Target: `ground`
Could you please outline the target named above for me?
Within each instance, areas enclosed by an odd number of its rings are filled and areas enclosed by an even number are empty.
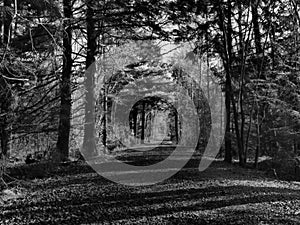
[[[188,166],[171,178],[161,183],[155,185],[142,187],[129,187],[113,183],[103,178],[91,170],[86,164],[72,164],[60,165],[58,170],[38,179],[26,179],[26,173],[22,175],[24,179],[12,180],[7,188],[0,197],[0,224],[7,224],[300,224],[300,183],[275,180],[271,177],[267,177],[265,173],[249,169],[242,169],[235,165],[229,165],[217,160],[204,172],[200,172],[192,166]]]

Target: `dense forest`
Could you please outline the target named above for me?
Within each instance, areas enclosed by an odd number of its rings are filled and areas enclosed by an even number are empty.
[[[300,178],[300,0],[55,0],[1,0],[0,8],[0,192],[1,224],[26,224],[51,221],[56,224],[70,224],[101,221],[122,223],[123,218],[129,224],[155,224],[159,221],[168,221],[172,224],[192,224],[201,218],[201,224],[262,224],[257,221],[300,224],[293,216],[300,214],[295,208],[299,201],[299,187],[297,183],[288,184],[277,181],[266,181],[265,173],[273,178],[297,182]],[[234,204],[259,204],[262,210],[254,211],[252,216],[259,219],[252,221],[248,210],[237,208],[231,210],[243,216],[233,216],[226,209]],[[107,172],[106,179],[95,177],[89,166],[91,162]],[[156,184],[148,189],[129,188],[120,184],[140,185],[136,179],[145,185]],[[120,178],[112,178],[115,159],[123,163],[116,173]],[[97,201],[103,202],[104,206],[100,211],[90,208]],[[285,218],[268,217],[277,211]],[[11,200],[8,191],[17,190]],[[62,210],[53,208],[55,204],[61,204]],[[22,214],[19,206],[30,211]],[[242,199],[235,195],[240,192],[245,194]],[[274,212],[265,212],[268,208],[274,207]],[[82,218],[77,208],[86,213]],[[46,221],[45,212],[52,215]],[[137,219],[135,213],[146,216]],[[17,201],[4,206],[6,201]],[[145,204],[140,202],[139,198],[145,198]],[[173,163],[163,164],[168,159]],[[114,185],[106,180],[115,181]]]
[[[173,82],[180,82],[189,92],[193,99],[198,92],[197,106],[201,108],[214,92],[212,83],[216,82],[221,86],[224,93],[225,104],[217,106],[227,114],[223,119],[226,129],[224,142],[219,154],[228,162],[238,159],[241,167],[252,161],[257,168],[260,156],[282,159],[294,159],[299,153],[299,29],[300,19],[299,4],[297,0],[275,1],[254,0],[248,1],[157,1],[68,1],[3,0],[1,4],[1,118],[1,158],[4,165],[7,160],[24,160],[25,155],[64,162],[71,157],[81,157],[78,151],[80,144],[91,154],[95,154],[92,145],[100,145],[111,150],[123,145],[121,140],[116,139],[111,131],[113,125],[110,117],[114,93],[119,93],[122,88],[134,80],[140,79],[155,70],[156,76],[167,70],[172,73]],[[151,133],[146,127],[152,126],[156,113],[169,111],[169,139],[178,140],[181,133],[188,132],[182,128],[178,116],[172,107],[160,99],[143,99],[132,109],[129,130],[119,123],[117,130],[124,133],[133,133],[136,142],[144,143]],[[199,116],[199,120],[204,125],[200,133],[200,138],[204,144],[211,127],[211,117]],[[168,46],[175,52],[171,57],[168,51],[163,51],[163,46]],[[101,87],[99,78],[107,79]],[[146,69],[138,70],[142,65],[147,65]]]
[[[238,158],[241,166],[245,166],[250,159],[257,166],[259,156],[265,156],[294,159],[299,153],[299,27],[300,19],[298,2],[294,0],[284,1],[157,1],[46,1],[23,0],[15,1],[5,0],[1,4],[1,160],[42,152],[43,156],[60,161],[65,161],[75,152],[77,139],[82,139],[84,149],[98,132],[101,144],[105,146],[116,141],[110,135],[108,114],[110,102],[108,96],[117,91],[108,80],[99,92],[99,97],[95,97],[94,86],[99,86],[98,72],[106,75],[127,73],[125,67],[130,65],[133,69],[145,61],[154,68],[163,61],[162,46],[166,43],[181,47],[181,51],[177,51],[167,63],[170,71],[184,71],[182,79],[191,80],[196,83],[188,88],[195,92],[198,83],[207,89],[205,98],[210,98],[211,89],[210,84],[214,80],[220,83],[224,92],[226,116],[226,132],[222,154],[227,162],[232,162],[233,157]],[[153,108],[146,100],[136,107],[132,123],[137,123],[137,116],[142,122],[144,127],[133,132],[143,142],[145,138],[145,114],[149,113],[148,107],[157,111],[171,109],[158,100]],[[135,77],[114,75],[115,83],[123,85],[143,76],[136,73]],[[100,125],[94,122],[97,104],[101,108]],[[96,72],[87,70],[93,63],[100,61]],[[178,138],[178,121],[171,136]],[[83,130],[78,131],[77,124],[85,124]],[[205,128],[209,131],[209,121]]]

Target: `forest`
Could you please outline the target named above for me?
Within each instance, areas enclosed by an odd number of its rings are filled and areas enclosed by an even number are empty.
[[[1,0],[0,5],[0,211],[0,224],[107,224],[300,224],[300,75],[300,0],[67,0]]]

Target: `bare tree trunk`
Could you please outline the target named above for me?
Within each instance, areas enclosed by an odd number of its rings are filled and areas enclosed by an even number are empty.
[[[60,115],[58,133],[58,138],[56,152],[57,150],[56,160],[61,161],[66,161],[69,156],[69,140],[71,124],[71,113],[72,101],[71,86],[72,64],[73,64],[72,59],[72,33],[71,18],[73,17],[72,8],[71,4],[69,0],[64,0],[63,3],[65,20],[64,21],[63,47],[64,47],[63,62],[63,68],[61,81],[60,100],[61,103],[60,108]]]
[[[260,128],[259,113],[259,107],[257,102],[257,116],[256,120],[257,132],[256,134],[257,138],[256,148],[255,157],[255,168],[258,168],[258,161],[260,154],[261,150],[260,147],[261,149],[260,138]]]
[[[8,44],[10,39],[11,31],[12,16],[9,12],[8,14],[8,8],[11,7],[10,1],[8,0],[3,0],[4,4],[5,12],[3,16],[3,44],[6,45]]]
[[[179,142],[178,126],[178,114],[176,110],[175,113],[175,139],[176,137],[175,141],[176,139],[176,144],[180,143]]]
[[[225,100],[226,118],[225,139],[225,158],[224,160],[229,163],[232,163],[232,153],[231,132],[230,130],[231,122],[231,74],[230,76],[231,70],[230,71],[231,63],[231,59],[232,41],[228,34],[227,29],[224,22],[225,18],[225,17],[222,6],[220,3],[219,8],[219,18],[220,28],[223,34],[223,43],[225,48],[225,52],[222,52],[223,56],[223,62],[225,69],[226,73],[225,82]],[[231,13],[229,13],[230,15],[231,17]],[[230,27],[229,24],[228,27]],[[229,36],[229,41],[228,39]]]
[[[10,133],[8,128],[9,128],[8,114],[10,111],[10,107],[12,99],[12,93],[8,83],[7,82],[1,75],[0,77],[0,131],[1,145],[0,160],[5,160],[9,151],[9,147]],[[10,36],[11,30],[12,16],[7,11],[3,16],[2,20],[3,22],[3,30],[2,34],[3,40],[2,40],[4,45],[9,45]],[[11,6],[10,1],[6,0],[3,1],[4,5],[3,5],[6,9]]]
[[[8,130],[9,122],[8,124],[8,119],[7,115],[2,115],[0,119],[0,127],[1,145],[1,150],[0,159],[4,159],[7,155],[9,151],[9,145],[10,133]],[[5,114],[7,113],[9,109],[9,105],[6,103],[5,103],[1,105],[1,114]]]
[[[260,154],[261,151],[260,146],[260,138],[257,138],[257,144],[255,154],[255,160],[254,164],[256,165],[254,165],[257,170],[258,167],[258,161]],[[257,135],[260,135],[260,132],[258,127],[257,130]]]
[[[106,87],[104,87],[103,92],[103,118],[102,135],[102,143],[104,147],[104,151],[106,151],[107,141],[107,94]]]
[[[137,113],[138,112],[134,111],[133,120],[133,128],[134,136],[136,139],[137,135]]]
[[[244,164],[248,163],[247,162],[247,151],[246,151],[244,135],[245,129],[245,122],[246,118],[245,117],[244,106],[244,102],[245,74],[246,55],[246,51],[244,36],[242,23],[243,23],[242,19],[243,15],[243,10],[241,4],[239,4],[238,7],[238,12],[239,16],[237,21],[239,29],[239,48],[240,46],[239,56],[241,60],[241,66],[240,64],[241,73],[239,81],[240,92],[239,93],[239,104],[241,120],[240,133],[240,139],[241,145],[243,149],[244,155]]]
[[[230,130],[231,120],[231,111],[230,96],[228,84],[229,80],[226,79],[225,99],[226,115],[226,121],[225,140],[225,162],[230,163],[232,163],[232,151],[231,134]]]
[[[220,27],[222,31],[223,35],[224,45],[225,46],[224,59],[223,57],[226,73],[226,91],[225,95],[227,104],[226,105],[226,110],[229,110],[230,104],[231,101],[235,129],[237,145],[238,145],[239,159],[240,166],[244,166],[245,159],[244,152],[244,147],[241,139],[238,119],[239,117],[233,92],[232,87],[231,72],[232,74],[232,62],[233,48],[232,41],[233,37],[232,28],[232,2],[229,0],[227,2],[227,13],[226,17],[227,21],[227,27],[224,22],[225,20],[222,6],[220,6],[219,16],[220,22]],[[226,127],[227,136],[230,128]],[[227,116],[227,120],[230,118],[231,117]],[[229,124],[228,120],[227,125]]]
[[[95,98],[94,94],[95,78],[96,67],[95,62],[96,49],[97,47],[95,26],[94,15],[95,14],[93,9],[94,1],[90,0],[86,0],[86,14],[87,36],[87,48],[86,65],[85,90],[86,88],[85,103],[85,116],[84,133],[83,148],[83,152],[85,157],[90,157],[94,156],[96,152],[95,135]]]
[[[5,79],[0,75],[0,191],[6,187],[6,184],[3,179],[3,175],[5,171],[6,167],[6,161],[9,150],[10,131],[7,129],[9,128],[8,113],[10,112],[10,108],[12,99],[12,94],[9,85]],[[7,13],[5,13],[2,18],[3,26],[2,39],[3,45],[9,46],[10,26],[12,21],[12,17]],[[4,0],[4,7],[9,7],[10,5],[9,1]]]
[[[253,116],[254,102],[251,109],[251,112],[249,118],[250,118],[249,121],[249,128],[248,126],[247,134],[245,142],[245,156],[247,159],[248,153],[249,140],[252,126],[252,118]]]
[[[262,61],[264,51],[261,43],[261,39],[260,28],[258,18],[259,20],[258,8],[260,0],[253,0],[251,1],[252,19],[254,34],[255,44],[257,60],[259,60],[259,62],[256,67],[257,77],[258,79],[265,78],[263,71],[263,59]],[[257,109],[256,120],[256,124],[257,132],[256,136],[257,142],[255,156],[255,168],[258,168],[258,159],[260,155],[261,150],[260,129],[260,125],[259,114],[260,110],[259,99],[257,99],[256,102]]]
[[[209,102],[210,100],[210,68],[209,55],[208,57],[209,51],[207,51],[206,61],[207,71],[206,70],[207,74],[207,98]],[[206,37],[206,41],[208,42],[208,37]]]
[[[232,55],[233,51],[232,40],[233,35],[232,32],[232,9],[231,0],[227,1],[228,13],[227,18],[228,22],[227,27],[227,35],[225,32],[225,38],[227,41],[226,46],[227,44],[227,51],[228,57],[227,62],[227,73],[226,71],[228,81],[228,85],[231,103],[232,104],[233,116],[234,121],[237,145],[238,145],[239,161],[240,166],[244,166],[245,162],[244,148],[243,143],[241,139],[241,135],[239,127],[239,123],[238,121],[239,117],[234,96],[232,89],[231,79],[232,67]]]
[[[144,144],[145,136],[145,103],[143,100],[142,107],[142,122],[141,137],[141,144]]]
[[[239,117],[238,114],[235,104],[233,93],[231,93],[231,100],[233,107],[234,124],[236,136],[237,143],[238,147],[239,157],[239,162],[240,166],[244,166],[245,164],[245,155],[243,141],[242,143],[240,132],[238,118]]]
[[[251,4],[252,18],[253,28],[255,43],[256,51],[258,56],[263,53],[263,50],[261,42],[261,33],[259,23],[259,16],[258,11],[259,1],[261,0],[251,0]]]

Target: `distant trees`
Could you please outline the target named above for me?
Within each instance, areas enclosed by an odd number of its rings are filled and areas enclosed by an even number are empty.
[[[219,0],[211,2],[201,2],[180,1],[171,3],[175,13],[183,16],[177,18],[177,23],[185,21],[178,31],[179,34],[186,33],[186,39],[197,40],[198,46],[195,51],[201,54],[209,49],[212,55],[216,53],[222,58],[224,72],[215,74],[223,78],[226,97],[227,124],[225,142],[225,160],[231,162],[233,148],[237,147],[240,165],[244,166],[250,154],[257,168],[259,155],[266,154],[266,146],[270,147],[272,154],[282,149],[286,152],[290,151],[286,144],[276,141],[279,132],[291,141],[284,141],[293,143],[293,137],[298,134],[297,128],[287,128],[287,126],[279,125],[279,121],[283,122],[293,114],[296,115],[299,110],[290,105],[286,99],[282,101],[282,88],[287,88],[287,82],[295,88],[287,89],[293,92],[294,97],[299,95],[296,91],[299,87],[298,81],[290,81],[294,73],[299,70],[299,65],[290,62],[295,60],[296,52],[291,49],[291,45],[298,50],[299,39],[292,24],[299,20],[298,13],[292,12],[298,7],[295,1],[252,1],[248,2]],[[207,44],[202,44],[203,37],[208,40]],[[287,129],[294,135],[286,135]],[[293,97],[296,105],[300,103]],[[273,140],[266,144],[266,139]],[[236,139],[231,138],[233,133]],[[273,118],[273,120],[266,119]]]
[[[96,58],[100,59],[101,63],[105,60],[105,56],[108,52],[110,47],[126,43],[129,40],[140,40],[155,39],[161,36],[161,27],[164,23],[158,18],[161,18],[160,11],[160,7],[164,4],[159,1],[148,2],[140,1],[133,2],[129,1],[118,2],[118,1],[109,0],[104,3],[101,3],[93,1],[86,1],[86,14],[87,36],[87,50],[86,67],[87,71],[85,81],[85,86],[86,92],[85,99],[85,127],[83,144],[83,148],[87,155],[93,155],[95,150],[95,95],[94,91],[95,85],[96,64],[94,64]],[[105,113],[102,119],[103,124],[101,137],[104,145],[106,145],[107,134],[106,127],[107,119]],[[140,60],[149,60],[149,56],[157,50],[143,48],[147,51],[148,50],[153,51],[144,53],[140,52]],[[103,88],[103,107],[105,112],[107,111],[107,103],[106,90]]]
[[[106,81],[104,87],[106,89],[107,101],[107,107],[105,112],[106,116],[106,127],[105,132],[107,135],[106,144],[109,150],[113,149],[111,145],[119,142],[123,143],[118,147],[131,146],[139,144],[178,143],[182,145],[190,146],[197,143],[199,139],[199,143],[197,152],[203,151],[208,140],[210,128],[208,109],[202,92],[188,73],[176,65],[171,66],[166,64],[153,61],[130,64],[110,76]],[[193,132],[193,128],[197,122],[187,117],[182,116],[182,111],[192,111],[194,108],[199,114],[201,125],[201,135],[200,139]],[[180,101],[182,92],[180,91],[179,86],[184,88],[191,99],[194,103],[195,107],[185,101]],[[101,91],[98,104],[101,105],[105,102]]]

